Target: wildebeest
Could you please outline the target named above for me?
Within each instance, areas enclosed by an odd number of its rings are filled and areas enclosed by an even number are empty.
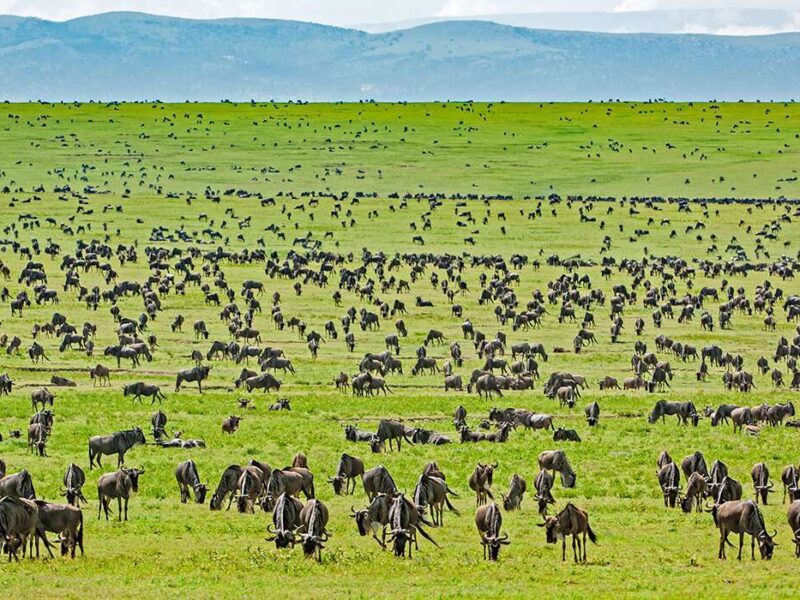
[[[157,399],[160,402],[167,398],[160,390],[160,386],[152,384],[147,384],[143,382],[135,382],[137,383],[127,385],[123,387],[123,394],[126,398],[128,395],[133,396],[132,401],[141,401],[142,396],[151,398],[151,405],[153,405]]]
[[[551,491],[554,483],[554,479],[552,475],[545,470],[540,470],[535,479],[534,484],[536,491],[535,499],[538,504],[538,511],[541,516],[547,516],[547,504],[555,504],[555,500],[552,495]]]
[[[374,499],[379,494],[384,494],[391,496],[397,493],[397,487],[390,473],[383,465],[380,465],[368,470],[363,474],[362,479],[364,490],[370,500]]]
[[[560,473],[561,481],[562,485],[566,488],[571,488],[575,487],[576,481],[576,475],[567,459],[566,454],[559,449],[554,451],[544,451],[538,455],[538,460],[539,468],[543,470],[545,469]]]
[[[786,503],[787,491],[789,496],[790,501],[800,500],[800,488],[798,485],[798,469],[793,465],[789,465],[783,469],[781,476],[783,487],[783,503]]]
[[[410,432],[407,429],[402,423],[396,421],[381,419],[378,426],[377,436],[382,446],[388,439],[390,451],[393,449],[393,441],[396,441],[398,453],[401,449],[401,442],[404,440],[413,446],[413,442],[408,436]]]
[[[762,504],[767,505],[768,495],[769,493],[773,492],[774,483],[771,482],[769,478],[769,471],[767,467],[762,461],[754,465],[751,471],[751,476],[755,492],[755,498],[756,504],[759,504],[759,498]]]
[[[574,557],[574,562],[586,561],[586,540],[587,536],[592,543],[597,543],[597,538],[590,525],[587,512],[576,507],[572,503],[568,503],[566,507],[555,516],[546,518],[544,523],[538,524],[539,527],[544,527],[546,531],[546,542],[555,544],[559,537],[562,541],[562,561],[566,561],[566,535],[572,535],[572,545]]]
[[[322,502],[317,499],[310,499],[302,509],[300,513],[300,525],[297,531],[300,536],[301,544],[306,558],[316,555],[318,561],[322,560],[322,549],[324,549],[324,544],[328,539],[327,525],[329,518],[329,513],[327,508]]]
[[[693,504],[698,512],[702,512],[702,501],[707,489],[707,483],[705,478],[698,473],[694,472],[688,479],[686,493],[680,500],[681,509],[686,513],[691,512]]]
[[[36,495],[31,476],[25,469],[13,474],[7,474],[3,473],[0,477],[0,497],[7,496],[18,498],[24,498],[34,500]],[[0,470],[5,471],[5,466],[0,460]]]
[[[491,492],[491,488],[493,481],[493,472],[498,467],[498,463],[490,464],[484,464],[479,462],[469,479],[469,486],[476,494],[476,506],[480,506],[487,503],[487,498],[494,500],[494,497]]]
[[[94,387],[99,382],[101,386],[110,386],[110,370],[106,367],[99,364],[94,367],[90,369],[89,373],[92,380]]]
[[[413,428],[411,439],[413,443],[437,445],[442,445],[451,443],[450,438],[442,434],[433,431],[420,428]]]
[[[705,477],[709,476],[705,460],[701,452],[697,451],[696,452],[684,458],[681,463],[681,468],[687,480],[691,475],[691,473],[696,472]]]
[[[229,510],[232,503],[237,488],[237,484],[243,468],[238,465],[231,465],[226,468],[221,477],[218,485],[210,501],[210,507],[211,511],[220,510],[226,496],[230,495],[228,506]]]
[[[262,389],[265,393],[273,389],[279,391],[282,383],[269,373],[263,373],[259,375],[247,378],[244,382],[245,387],[249,393],[256,389]]]
[[[268,541],[274,541],[277,548],[286,548],[295,544],[295,530],[301,526],[300,514],[303,508],[303,503],[298,499],[283,492],[278,498],[275,504],[272,516],[274,529],[268,524],[267,531],[273,535],[265,540]]]
[[[178,392],[182,383],[187,382],[197,382],[199,392],[202,393],[202,381],[208,377],[212,367],[207,365],[205,366],[196,366],[189,369],[185,369],[178,371],[176,378],[175,391]]]
[[[658,478],[663,494],[665,507],[675,508],[680,491],[680,473],[674,462],[670,462],[663,466],[658,473]]]
[[[143,432],[138,426],[130,430],[119,431],[109,435],[94,436],[90,438],[88,446],[90,463],[90,470],[94,465],[95,459],[99,468],[101,465],[101,459],[102,455],[118,454],[118,468],[124,463],[124,457],[127,451],[137,444],[146,444],[146,440]]]
[[[190,488],[193,490],[196,504],[203,504],[207,493],[207,484],[201,483],[197,467],[194,461],[190,459],[178,465],[175,471],[175,476],[179,487],[181,499],[181,503],[186,503],[190,496]]]
[[[21,548],[25,550],[28,540],[36,535],[36,528],[38,520],[38,507],[33,500],[11,496],[0,497],[0,537],[3,541],[3,549],[9,556],[9,563],[12,557],[18,561],[17,550]]]
[[[66,499],[68,504],[75,506],[79,506],[79,502],[88,503],[82,493],[82,488],[85,483],[86,479],[84,471],[77,465],[73,463],[68,466],[63,478],[63,487],[61,493]]]
[[[32,410],[36,411],[39,404],[41,404],[43,410],[48,404],[52,407],[56,396],[46,388],[41,388],[32,392],[31,393]]]
[[[681,402],[673,402],[659,399],[656,403],[648,419],[649,423],[655,423],[660,417],[664,423],[666,415],[675,415],[679,423],[686,425],[690,420],[694,426],[697,426],[699,421],[699,415],[694,405],[691,401]]]
[[[356,483],[356,478],[364,475],[364,464],[362,460],[349,454],[343,453],[340,458],[336,473],[334,477],[329,478],[329,482],[332,484],[335,495],[341,495],[344,487],[344,494],[348,495],[355,491]],[[352,490],[350,489],[352,483]]]
[[[792,402],[788,402],[787,404],[777,404],[771,407],[767,411],[767,419],[772,426],[780,425],[787,416],[795,416],[795,409]]]
[[[389,520],[389,512],[391,501],[391,495],[380,493],[370,498],[370,503],[366,509],[362,509],[357,511],[351,506],[351,517],[355,520],[360,536],[366,536],[370,531],[373,537],[379,544],[382,548],[386,547],[385,541],[386,531],[384,526],[388,524]],[[377,536],[379,530],[383,531],[381,540]]]
[[[526,480],[516,473],[512,477],[509,486],[509,490],[508,494],[501,494],[503,501],[504,509],[508,511],[520,509],[523,498],[527,488]]]
[[[479,507],[476,512],[475,521],[481,540],[484,558],[494,561],[498,560],[500,548],[504,545],[510,544],[507,533],[501,536],[500,531],[502,524],[502,516],[499,507],[493,502],[487,505]]]
[[[256,466],[248,465],[241,469],[240,475],[236,487],[236,499],[238,512],[243,513],[253,513],[256,500],[262,495],[264,480],[264,472]]]
[[[452,504],[447,495],[448,493],[458,496],[449,487],[444,479],[440,478],[428,473],[423,473],[418,480],[413,493],[414,502],[419,509],[430,508],[432,521],[434,525],[442,526],[444,507],[458,515],[458,511]]]
[[[567,441],[580,442],[582,441],[578,433],[573,429],[566,429],[560,427],[554,431],[553,436],[553,441]]]
[[[767,533],[763,517],[755,502],[751,500],[735,500],[716,505],[712,509],[712,516],[715,524],[720,531],[720,538],[718,558],[726,559],[725,545],[732,545],[728,540],[729,533],[739,533],[739,550],[737,558],[741,560],[742,549],[744,541],[744,534],[751,535],[751,558],[755,560],[754,549],[757,540],[762,559],[768,560],[772,558],[775,543],[773,539],[775,532],[771,535]]]
[[[239,428],[239,424],[242,418],[241,416],[230,415],[230,416],[223,420],[221,427],[223,433],[232,434],[236,432]]]
[[[394,555],[402,558],[405,554],[406,546],[408,546],[408,557],[412,557],[411,545],[416,543],[416,532],[418,531],[427,539],[438,547],[435,541],[422,529],[422,524],[431,525],[430,521],[426,521],[412,501],[408,500],[403,493],[398,493],[393,497],[389,511],[389,515],[390,539],[393,543]]]
[[[105,512],[106,521],[109,517],[109,501],[115,497],[118,501],[118,519],[123,521],[123,500],[124,502],[124,520],[128,521],[128,503],[132,494],[138,493],[138,486],[139,476],[144,473],[145,469],[128,468],[124,467],[115,472],[104,474],[99,478],[97,486],[99,503],[98,510],[98,519],[101,519],[101,511]]]
[[[595,425],[599,422],[600,408],[597,402],[593,402],[585,407],[585,415],[587,422],[590,427]]]
[[[787,509],[787,520],[792,532],[793,539],[792,540],[795,545],[795,557],[800,559],[800,500],[794,500]]]

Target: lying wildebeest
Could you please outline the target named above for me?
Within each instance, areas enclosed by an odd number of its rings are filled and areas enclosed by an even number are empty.
[[[413,493],[414,504],[421,509],[430,508],[432,521],[435,526],[442,526],[444,507],[458,515],[458,511],[452,504],[447,495],[448,493],[458,496],[455,492],[449,488],[444,479],[435,476],[427,473],[423,473],[418,480]]]
[[[179,464],[175,471],[175,476],[179,487],[181,499],[181,503],[186,503],[190,496],[189,488],[193,490],[196,504],[203,504],[207,493],[207,484],[201,483],[196,465],[194,461],[190,459]]]
[[[500,531],[502,524],[502,516],[499,507],[493,502],[487,505],[479,507],[476,512],[475,521],[481,540],[484,558],[494,561],[498,560],[500,548],[504,545],[510,544],[507,533],[501,536]]]
[[[504,509],[508,511],[520,509],[523,498],[527,488],[526,480],[516,473],[512,477],[509,486],[509,490],[508,494],[501,494],[502,500],[503,498]]]
[[[38,556],[38,543],[40,538],[45,541],[46,548],[51,552],[46,536],[47,532],[58,534],[61,547],[61,555],[63,556],[70,552],[71,558],[75,559],[75,548],[79,547],[82,555],[84,555],[83,538],[83,517],[81,509],[71,505],[54,504],[40,500],[35,500],[38,509],[37,520],[37,530],[36,543]]]
[[[238,430],[240,422],[242,418],[241,416],[230,415],[230,416],[223,420],[221,427],[223,433],[232,434]]]
[[[679,423],[686,425],[690,419],[694,426],[697,426],[700,418],[698,413],[694,405],[691,401],[683,402],[673,402],[659,399],[656,403],[648,419],[648,423],[656,423],[660,417],[664,423],[666,415],[675,415]]]
[[[395,556],[401,557],[405,556],[406,545],[408,545],[408,557],[412,557],[411,545],[416,543],[416,532],[418,531],[433,544],[438,547],[436,543],[422,527],[422,524],[433,525],[420,514],[418,507],[400,492],[392,500],[389,511],[389,515],[390,539],[393,543],[393,548]]]
[[[68,466],[63,479],[63,487],[61,493],[66,499],[68,504],[75,506],[79,506],[79,502],[88,503],[82,493],[82,488],[85,483],[86,479],[84,471],[77,465],[73,463]]]
[[[133,396],[132,401],[141,401],[142,396],[151,398],[151,405],[153,405],[157,399],[161,403],[166,397],[160,390],[159,385],[147,384],[143,382],[139,382],[127,385],[123,387],[123,394],[126,398],[128,395]]]
[[[210,501],[210,511],[220,510],[226,496],[230,494],[229,502],[227,508],[230,509],[236,490],[236,487],[243,468],[238,465],[231,465],[226,468],[221,477],[218,485]]]
[[[283,398],[270,405],[269,410],[272,411],[291,410],[290,402],[288,398]]]
[[[592,543],[597,543],[597,538],[589,523],[587,512],[576,507],[572,503],[568,503],[566,507],[554,517],[547,518],[544,523],[538,524],[539,527],[544,527],[546,531],[546,539],[547,543],[555,544],[558,538],[562,539],[562,561],[566,561],[566,535],[572,535],[572,545],[574,557],[574,562],[586,561],[586,540],[587,534]]]
[[[388,496],[392,496],[397,493],[397,487],[390,473],[382,464],[366,471],[362,476],[362,481],[365,493],[371,501],[379,494],[385,494]]]
[[[332,484],[335,495],[340,495],[344,485],[344,494],[348,495],[355,491],[356,483],[356,478],[364,475],[364,464],[362,460],[345,453],[343,453],[340,458],[336,473],[334,477],[329,478],[329,482]],[[352,490],[350,489],[352,483]]]
[[[553,441],[569,441],[580,442],[582,441],[580,437],[577,432],[573,429],[559,428],[553,432]]]
[[[92,469],[96,460],[98,467],[101,467],[101,459],[102,455],[118,454],[118,468],[124,463],[124,456],[128,450],[138,444],[146,444],[146,440],[143,432],[138,426],[133,429],[116,432],[109,435],[94,436],[90,439],[88,444],[90,463],[90,469]]]
[[[567,459],[566,454],[559,449],[554,451],[544,451],[538,455],[538,460],[539,468],[543,470],[552,470],[554,475],[556,471],[560,473],[561,481],[562,485],[566,488],[571,488],[575,487],[576,481],[576,475]]]
[[[751,535],[751,558],[755,560],[754,549],[757,540],[762,559],[768,560],[772,558],[775,543],[773,539],[777,532],[771,535],[767,533],[763,517],[755,502],[751,500],[742,501],[736,500],[717,505],[712,508],[712,516],[715,524],[720,531],[720,540],[718,558],[726,559],[725,545],[732,545],[728,540],[729,533],[739,533],[739,550],[737,558],[741,560],[742,549],[744,541],[744,534]]]
[[[494,500],[491,490],[494,470],[498,467],[498,463],[490,464],[484,464],[479,462],[469,479],[469,486],[476,494],[476,506],[484,505],[488,502],[487,498]]]
[[[274,541],[278,549],[295,545],[295,530],[301,526],[300,514],[303,508],[303,503],[298,499],[292,496],[288,495],[285,492],[279,496],[276,502],[272,517],[274,529],[269,524],[266,531],[273,535],[265,540],[268,541]]]
[[[317,499],[310,499],[302,509],[300,513],[300,525],[297,531],[300,536],[301,544],[306,558],[312,557],[316,554],[317,560],[321,562],[322,557],[321,553],[324,548],[324,544],[328,539],[328,533],[326,529],[329,518],[329,513],[327,508],[322,502]]]
[[[412,432],[412,436],[411,438],[413,443],[438,445],[442,445],[451,443],[451,439],[445,435],[432,431],[420,428],[414,428]]]
[[[196,366],[189,369],[184,369],[177,372],[175,391],[178,392],[182,383],[187,382],[197,382],[199,392],[202,393],[202,381],[208,378],[211,368],[213,367],[207,365],[205,366]]]
[[[128,503],[132,494],[138,493],[138,484],[139,476],[144,473],[145,469],[128,468],[124,467],[115,472],[104,474],[99,478],[97,486],[99,503],[98,510],[98,519],[101,519],[101,511],[105,512],[106,521],[109,517],[109,501],[115,497],[118,501],[118,519],[122,521],[124,499],[124,520],[128,521]]]

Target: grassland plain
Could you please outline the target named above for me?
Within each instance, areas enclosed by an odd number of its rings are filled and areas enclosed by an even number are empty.
[[[79,387],[57,391],[56,422],[46,458],[32,457],[21,439],[0,442],[0,455],[12,470],[29,469],[41,497],[57,500],[64,468],[72,461],[86,467],[87,437],[147,423],[153,409],[122,397],[121,385],[141,379],[162,384],[169,427],[206,440],[207,449],[186,451],[137,446],[127,457],[128,464],[147,468],[127,524],[96,519],[96,471],[89,474],[85,558],[2,565],[4,591],[9,597],[170,594],[253,597],[281,591],[314,596],[546,595],[551,596],[683,596],[686,592],[737,596],[790,595],[797,563],[779,494],[763,512],[769,529],[780,530],[773,562],[717,561],[718,534],[708,514],[684,514],[664,508],[655,475],[655,457],[665,448],[677,459],[699,448],[709,461],[723,459],[750,495],[750,467],[764,460],[777,480],[781,467],[797,461],[797,434],[790,428],[765,428],[759,437],[744,437],[702,421],[697,429],[647,423],[646,416],[656,399],[692,399],[697,406],[788,401],[795,393],[772,390],[767,377],[757,376],[753,394],[725,393],[718,368],[704,385],[693,380],[697,365],[670,358],[676,373],[669,393],[598,392],[596,383],[603,375],[628,376],[637,315],[648,320],[643,338],[652,349],[656,332],[641,301],[625,309],[625,331],[620,343],[610,344],[606,308],[596,308],[598,343],[581,354],[552,354],[540,371],[568,370],[585,375],[591,383],[576,411],[561,410],[538,389],[489,402],[465,393],[443,393],[440,376],[409,376],[413,352],[431,327],[460,340],[460,323],[427,274],[400,297],[409,305],[409,336],[400,341],[406,376],[390,376],[391,396],[363,398],[337,394],[331,382],[339,371],[353,373],[363,352],[382,351],[393,320],[385,319],[379,332],[356,331],[357,351],[349,355],[341,338],[327,341],[315,361],[295,332],[275,330],[266,311],[255,319],[265,345],[283,347],[298,373],[282,377],[291,412],[267,413],[272,396],[256,395],[238,433],[224,437],[219,426],[225,416],[238,413],[232,382],[242,365],[215,360],[207,391],[170,393],[175,371],[189,366],[192,349],[207,350],[209,342],[169,330],[175,314],[207,321],[213,339],[228,340],[228,331],[199,289],[190,286],[185,296],[168,295],[152,328],[160,341],[153,360],[137,369],[114,369],[111,389],[93,388],[86,369],[108,359],[58,351],[58,340],[42,340],[51,360],[43,366],[0,352],[0,367],[18,383],[12,395],[0,400],[0,432],[26,427],[31,393],[55,372],[77,380]],[[732,241],[755,263],[796,256],[798,228],[794,204],[692,204],[686,213],[670,202],[651,206],[600,202],[549,203],[534,196],[552,193],[606,196],[795,197],[799,116],[796,104],[612,104],[573,105],[450,104],[408,105],[3,105],[0,211],[5,238],[26,244],[51,239],[73,254],[78,240],[101,239],[138,247],[140,260],[134,264],[110,260],[122,279],[142,281],[151,274],[143,255],[146,246],[238,250],[263,246],[284,258],[294,238],[307,236],[359,265],[362,248],[391,254],[415,251],[530,256],[544,265],[519,269],[518,297],[524,301],[565,270],[544,264],[549,255],[630,258],[673,255],[690,260],[734,260]],[[255,457],[281,467],[298,451],[307,453],[320,496],[331,508],[331,535],[322,564],[303,560],[300,552],[277,551],[265,540],[268,514],[245,515],[180,504],[172,470],[190,456],[213,487],[225,466]],[[547,546],[530,493],[521,511],[503,515],[512,542],[496,565],[484,562],[472,518],[474,500],[465,481],[478,460],[498,460],[497,493],[516,472],[532,483],[540,450],[565,447],[579,479],[575,490],[554,489],[560,507],[567,499],[589,510],[600,544],[589,548],[587,565],[560,562],[560,547]],[[410,493],[424,464],[434,458],[446,472],[462,516],[446,515],[444,528],[431,530],[441,550],[424,541],[412,561],[396,559],[357,532],[348,514],[366,501],[360,487],[354,497],[335,497],[326,481],[344,451],[389,468],[400,487]],[[378,456],[344,440],[341,423],[374,427],[380,417],[396,417],[456,436],[449,421],[457,403],[466,406],[473,426],[494,405],[523,407],[556,415],[558,425],[577,428],[584,442],[566,446],[540,432],[516,431],[505,445],[416,446]],[[292,280],[267,278],[262,264],[221,264],[234,291],[248,278],[265,281],[264,309],[274,291],[281,292],[284,315],[301,317],[315,330],[368,302],[347,291],[339,309],[331,301],[335,280],[325,289],[306,284],[296,297]],[[760,355],[771,357],[778,338],[797,334],[778,307],[778,331],[764,333],[761,314],[735,314],[732,329],[702,332],[699,322],[666,321],[660,333],[699,346],[712,342],[743,356],[750,371]],[[106,303],[93,313],[61,287],[60,257],[39,256],[62,301],[57,307],[35,305],[20,318],[3,313],[0,331],[30,344],[32,327],[59,311],[74,323],[97,322],[97,349],[117,341]],[[491,307],[477,304],[481,268],[464,270],[471,291],[457,300],[479,331],[507,330],[510,342],[533,340],[569,348],[578,326],[557,323],[552,306],[542,329],[515,333],[497,323]],[[427,200],[392,198],[407,192],[507,195],[514,199],[467,202],[478,223],[458,228],[455,199],[433,208]],[[726,279],[751,295],[767,277],[791,295],[797,284],[756,272]],[[16,277],[26,262],[5,243],[0,259],[11,268],[10,292],[23,290]],[[599,266],[580,267],[609,296],[612,283],[632,284],[625,272],[603,281]],[[593,399],[602,405],[601,425],[589,430],[579,408]],[[123,315],[139,316],[142,300],[131,296],[118,301]],[[465,340],[464,376],[481,365],[473,347]],[[81,273],[81,285],[108,287],[97,271]],[[698,271],[693,288],[721,284]],[[412,308],[416,295],[433,300],[433,308]],[[40,227],[23,227],[25,214],[38,216]],[[411,247],[411,235],[423,235],[426,246]],[[318,192],[319,207],[309,205],[310,192]],[[606,234],[612,241],[609,251],[600,253]],[[374,195],[352,203],[356,191]],[[442,362],[446,346],[430,353]],[[541,203],[541,217],[526,218]],[[235,226],[251,215],[250,228]],[[718,302],[706,306],[716,319]],[[758,235],[766,225],[774,239]],[[405,265],[395,276],[409,279]],[[330,215],[337,200],[344,210]]]

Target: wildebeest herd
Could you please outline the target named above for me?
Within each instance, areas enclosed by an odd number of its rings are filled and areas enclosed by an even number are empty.
[[[301,545],[304,555],[325,562],[326,548],[347,552],[368,536],[399,558],[460,544],[459,530],[469,521],[472,555],[498,561],[561,540],[561,560],[586,561],[587,543],[616,544],[623,537],[604,498],[632,498],[608,473],[653,469],[626,442],[651,448],[697,448],[678,465],[664,451],[645,493],[687,520],[704,514],[706,530],[719,532],[719,558],[725,558],[730,535],[739,535],[739,558],[746,534],[765,560],[800,542],[800,495],[796,467],[783,458],[798,427],[792,395],[800,388],[800,292],[794,284],[793,224],[800,214],[791,202],[540,197],[524,201],[474,195],[317,193],[272,195],[213,186],[167,198],[181,212],[155,221],[126,197],[111,199],[66,183],[37,192],[9,188],[0,195],[11,206],[2,217],[0,379],[4,439],[0,444],[0,534],[8,560],[39,552],[41,542],[52,555],[52,533],[64,554],[84,554],[84,506],[93,504],[86,524],[89,561],[106,520],[132,521],[164,511],[197,519],[252,519],[248,543],[274,543],[278,552]],[[502,241],[516,227],[534,232],[554,226],[583,235],[576,253],[561,239],[532,244]],[[718,449],[722,440],[735,439],[756,455],[748,483],[739,458]],[[790,531],[769,512],[779,471]],[[51,214],[26,197],[35,193],[65,198]],[[543,528],[538,539],[525,533],[527,524]],[[374,233],[386,226],[388,246]],[[136,240],[118,222],[137,229]],[[717,459],[708,469],[702,452]]]

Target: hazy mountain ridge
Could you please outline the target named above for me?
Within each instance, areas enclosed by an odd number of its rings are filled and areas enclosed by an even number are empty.
[[[197,21],[130,13],[111,13],[59,23],[16,17],[0,17],[0,97],[14,100],[41,99],[149,99],[176,100],[263,99],[352,100],[367,98],[382,100],[481,99],[490,100],[576,100],[613,98],[728,99],[785,99],[800,96],[800,34],[792,33],[753,37],[727,37],[700,35],[616,34],[526,29],[482,21],[448,21],[379,34],[293,21],[237,19]]]

